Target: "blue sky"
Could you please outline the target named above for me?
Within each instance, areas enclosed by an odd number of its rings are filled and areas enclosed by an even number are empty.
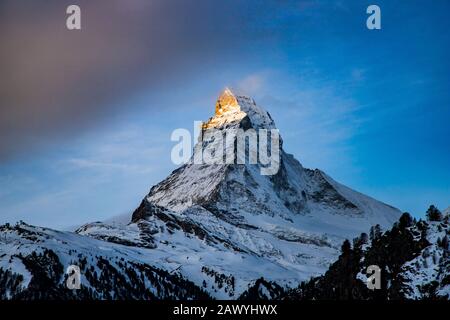
[[[308,168],[320,168],[342,183],[420,217],[431,203],[443,209],[450,205],[450,150],[449,146],[450,92],[450,23],[447,18],[450,7],[449,1],[375,1],[382,11],[382,30],[369,31],[365,26],[367,5],[374,3],[363,1],[310,1],[262,2],[248,2],[238,13],[238,18],[247,21],[236,30],[211,26],[222,40],[208,52],[207,42],[177,69],[173,70],[170,79],[155,73],[138,77],[139,85],[128,87],[124,93],[105,104],[100,115],[87,124],[69,132],[54,131],[42,135],[44,141],[23,149],[0,162],[0,222],[22,220],[35,224],[60,228],[132,212],[152,186],[170,173],[176,167],[170,162],[171,132],[178,127],[193,130],[193,121],[205,120],[213,114],[215,98],[226,85],[246,92],[271,113],[285,141],[284,148]],[[155,78],[162,80],[155,86]],[[230,37],[219,33],[230,32]]]

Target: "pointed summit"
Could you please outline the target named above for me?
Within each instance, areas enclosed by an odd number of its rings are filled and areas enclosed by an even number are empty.
[[[250,97],[243,95],[239,95],[232,91],[230,88],[226,87],[219,96],[216,102],[215,109],[215,115],[211,118],[203,125],[203,129],[215,128],[217,129],[237,125],[243,120],[247,123],[251,123],[251,127],[255,129],[265,128],[266,129],[275,129],[275,124],[269,113],[257,105],[255,101]]]
[[[240,108],[236,97],[231,90],[227,87],[226,87],[222,93],[220,95],[216,103],[215,110],[215,114],[216,116],[220,116],[225,113],[227,112],[234,111],[240,111]]]

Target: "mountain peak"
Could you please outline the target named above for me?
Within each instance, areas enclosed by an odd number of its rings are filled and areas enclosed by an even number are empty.
[[[216,116],[220,116],[224,114],[224,113],[233,112],[238,112],[240,111],[240,107],[237,99],[233,92],[227,87],[223,90],[223,91],[218,98],[218,99],[215,106],[215,114]]]
[[[239,124],[245,117],[251,122],[251,126],[255,129],[276,129],[275,124],[269,113],[257,105],[253,98],[233,92],[230,88],[226,87],[219,96],[216,102],[215,109],[215,115],[206,122],[203,126],[204,129],[209,129],[214,128],[218,129],[230,126],[228,125]]]

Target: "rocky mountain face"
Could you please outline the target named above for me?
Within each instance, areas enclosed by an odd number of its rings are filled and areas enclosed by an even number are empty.
[[[277,128],[270,114],[257,105],[253,99],[224,90],[217,102],[214,116],[202,125],[202,139],[195,145],[193,158],[152,188],[132,215],[128,223],[89,223],[76,230],[75,234],[24,225],[3,227],[0,236],[0,281],[9,281],[11,289],[2,293],[8,297],[15,297],[24,290],[29,290],[35,275],[23,259],[33,254],[32,262],[50,254],[55,261],[55,271],[42,270],[53,282],[56,291],[64,281],[62,270],[72,263],[83,265],[82,271],[87,298],[146,298],[140,293],[147,287],[156,298],[205,297],[237,299],[262,277],[266,281],[257,283],[278,288],[296,287],[298,283],[323,274],[339,256],[341,244],[345,239],[351,239],[377,224],[388,230],[400,216],[400,211],[338,183],[322,171],[304,168],[294,157],[284,151],[281,138],[276,175],[262,175],[263,164],[240,163],[238,154],[232,149],[236,162],[211,164],[194,162],[197,152],[211,151],[219,142],[211,132],[234,130],[254,130],[260,134]],[[107,288],[115,294],[106,295],[103,282],[112,273],[121,279],[115,289]],[[139,293],[123,285],[138,277]],[[235,138],[224,142],[226,155],[238,142]]]
[[[242,164],[196,164],[192,161],[176,170],[167,178],[152,188],[144,202],[169,209],[181,214],[188,209],[196,206],[204,208],[220,219],[236,226],[250,224],[253,217],[258,216],[278,217],[295,224],[296,217],[305,216],[327,220],[325,216],[344,217],[348,224],[348,218],[355,220],[354,227],[364,229],[378,223],[384,226],[389,226],[399,217],[400,211],[354,191],[338,183],[321,171],[306,169],[291,155],[284,152],[281,139],[281,150],[279,160],[279,171],[274,175],[260,175],[260,165]],[[203,138],[212,129],[225,131],[232,129],[255,130],[264,129],[268,130],[276,128],[275,123],[269,113],[257,106],[252,98],[234,95],[230,90],[226,89],[219,98],[216,104],[216,114],[203,125]],[[132,221],[136,222],[147,215],[140,206],[133,214]],[[205,138],[193,149],[205,149],[211,143],[211,139]],[[232,141],[226,145],[227,150],[234,145],[236,141]]]

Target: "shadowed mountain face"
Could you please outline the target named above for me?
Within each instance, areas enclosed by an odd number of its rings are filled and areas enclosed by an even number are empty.
[[[236,299],[261,277],[277,284],[276,288],[297,286],[299,282],[324,273],[332,262],[338,258],[342,241],[353,238],[376,224],[389,229],[401,213],[396,209],[342,185],[320,170],[305,169],[294,157],[283,150],[281,137],[279,141],[279,157],[273,157],[278,169],[272,176],[260,173],[265,165],[243,161],[260,150],[262,136],[266,138],[269,131],[277,128],[269,113],[257,105],[253,99],[235,94],[227,89],[221,95],[216,103],[215,115],[202,125],[202,137],[195,146],[193,158],[152,188],[129,219],[129,223],[90,223],[81,227],[73,234],[26,226],[5,229],[8,235],[1,250],[7,253],[0,257],[0,268],[19,274],[23,271],[22,282],[33,283],[23,258],[35,252],[34,260],[50,258],[47,250],[52,250],[52,256],[65,268],[70,264],[88,261],[82,272],[89,272],[82,279],[87,287],[92,288],[90,298],[104,297],[113,299],[126,294],[123,287],[111,288],[92,275],[93,270],[108,268],[110,274],[125,274],[123,281],[131,277],[129,269],[136,265],[140,266],[138,277],[148,279],[152,283],[154,296],[164,298],[171,294],[176,298],[187,292],[194,298],[210,296],[225,299]],[[232,130],[256,131],[258,144],[252,146],[249,141],[243,143],[248,147],[248,154],[243,156],[233,148],[240,143],[235,136],[220,143],[212,133],[223,133]],[[218,146],[225,146],[224,155],[233,154],[235,161],[222,164],[199,163],[194,161],[199,152],[217,150]],[[63,279],[58,266],[58,277],[52,286],[60,291]],[[141,289],[131,290],[131,298],[143,297]],[[108,290],[118,291],[117,296],[104,296]],[[180,288],[172,292],[164,286],[171,287],[176,282]],[[275,147],[274,140],[269,139],[268,149]],[[14,258],[13,249],[22,255]],[[20,280],[14,288],[20,291]]]

